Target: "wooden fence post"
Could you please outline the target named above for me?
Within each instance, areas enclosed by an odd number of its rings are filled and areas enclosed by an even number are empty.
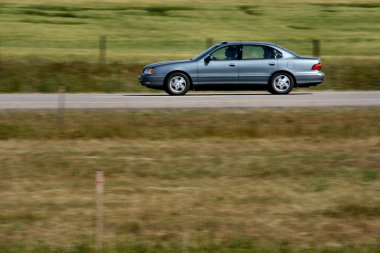
[[[106,58],[107,42],[107,37],[105,36],[100,36],[99,39],[99,64],[105,64],[106,62]]]
[[[58,93],[58,116],[57,121],[58,119],[58,127],[60,136],[62,137],[64,136],[65,124],[65,114],[64,116],[65,110],[65,94],[66,90],[65,86],[59,86]]]
[[[211,47],[213,44],[213,39],[211,38],[207,38],[206,41],[206,49]]]
[[[97,171],[96,174],[96,219],[95,240],[95,246],[96,252],[101,252],[102,250],[102,241],[104,224],[103,217],[103,203],[104,183],[104,175],[103,171]]]
[[[319,39],[315,39],[312,41],[313,47],[313,56],[318,57],[320,57],[320,41]]]

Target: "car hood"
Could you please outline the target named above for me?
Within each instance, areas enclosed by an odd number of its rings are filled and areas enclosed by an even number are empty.
[[[147,65],[147,66],[144,67],[146,68],[153,68],[161,66],[169,65],[173,64],[184,63],[190,62],[193,60],[178,60],[174,61],[171,61],[159,62]]]

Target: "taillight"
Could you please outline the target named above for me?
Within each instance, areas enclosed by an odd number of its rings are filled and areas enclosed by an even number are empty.
[[[311,70],[321,70],[322,66],[322,64],[320,63],[315,64],[313,65]]]

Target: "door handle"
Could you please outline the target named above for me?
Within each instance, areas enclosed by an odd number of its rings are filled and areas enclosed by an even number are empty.
[[[234,63],[230,63],[229,66],[231,67],[235,67],[235,64]]]
[[[269,65],[271,66],[273,66],[277,63],[273,62],[270,62]]]

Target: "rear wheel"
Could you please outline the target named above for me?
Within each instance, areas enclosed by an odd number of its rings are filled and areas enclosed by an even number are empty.
[[[290,74],[286,73],[275,73],[271,78],[269,84],[268,91],[273,94],[288,94],[292,89],[294,85],[294,81],[292,76]]]
[[[190,81],[188,77],[185,74],[176,72],[177,73],[172,73],[167,79],[165,86],[165,91],[170,95],[182,95],[186,94],[190,87]]]

